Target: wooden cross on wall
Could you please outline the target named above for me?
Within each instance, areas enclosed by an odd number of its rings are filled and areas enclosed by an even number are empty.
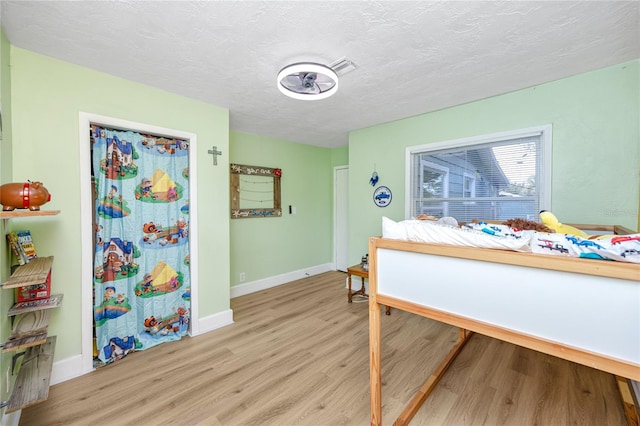
[[[208,154],[212,154],[213,156],[213,165],[217,165],[217,157],[218,155],[222,155],[222,152],[217,150],[217,146],[213,146],[212,149],[208,150]]]

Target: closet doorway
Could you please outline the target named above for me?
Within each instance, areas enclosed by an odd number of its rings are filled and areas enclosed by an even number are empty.
[[[102,362],[112,362],[133,349],[140,350],[168,340],[176,340],[191,330],[190,325],[198,321],[197,302],[197,226],[195,190],[195,157],[188,152],[195,152],[197,141],[195,134],[107,117],[81,113],[80,122],[82,201],[82,246],[93,250],[82,250],[82,374],[92,370],[95,353]],[[96,326],[105,328],[95,333]]]

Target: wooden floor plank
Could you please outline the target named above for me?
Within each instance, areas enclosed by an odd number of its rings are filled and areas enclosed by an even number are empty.
[[[233,299],[234,324],[197,337],[171,342],[129,355],[119,362],[78,378],[53,386],[46,401],[22,410],[21,425],[270,425],[365,425],[369,423],[368,303],[347,303],[344,273],[330,272]],[[566,424],[597,425],[626,425],[625,414],[614,377],[609,374],[476,334],[471,337],[413,419],[410,425],[561,425]],[[390,316],[382,315],[383,424],[391,424],[458,338],[456,328],[393,309]]]

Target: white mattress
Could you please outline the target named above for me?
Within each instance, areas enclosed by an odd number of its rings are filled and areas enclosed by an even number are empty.
[[[640,264],[640,234],[634,234],[622,236],[611,236],[595,240],[582,238],[574,235],[545,233],[528,230],[515,230],[504,225],[496,225],[479,222],[460,228],[431,221],[419,220],[405,220],[398,223],[384,216],[382,222],[382,236],[386,238],[410,241],[493,249],[499,249],[562,256],[587,258],[619,261]]]

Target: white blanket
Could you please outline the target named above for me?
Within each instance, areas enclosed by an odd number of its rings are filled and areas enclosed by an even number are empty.
[[[416,220],[407,220],[400,222],[396,222],[386,217],[382,217],[382,237],[387,238],[421,242],[445,244],[494,249],[502,249],[526,252],[530,252],[530,242],[533,232],[522,232],[517,235],[494,236],[479,230],[460,228],[439,224],[432,221]]]
[[[398,223],[384,216],[382,222],[382,236],[386,238],[431,243],[494,249],[500,249],[543,254],[621,261],[640,264],[640,234],[620,235],[596,240],[584,239],[574,235],[562,234],[544,233],[527,230],[515,230],[507,226],[490,224],[482,222],[470,224],[460,228],[440,224],[432,221],[416,220],[405,220]]]

